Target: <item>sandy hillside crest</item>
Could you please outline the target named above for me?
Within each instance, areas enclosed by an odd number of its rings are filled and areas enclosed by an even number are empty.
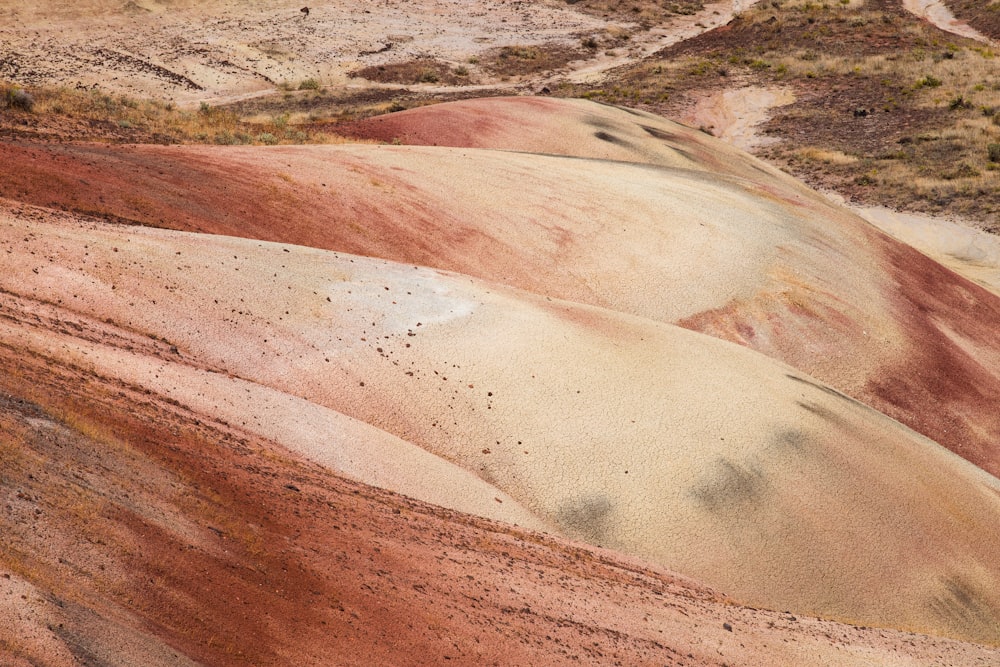
[[[999,352],[993,330],[1000,325],[1000,300],[873,229],[870,225],[767,165],[704,134],[652,116],[582,101],[511,98],[445,104],[386,116],[355,127],[360,135],[442,146],[160,147],[4,147],[5,157],[23,166],[4,183],[9,196],[156,225],[307,245],[457,271],[555,297],[592,304],[683,326],[745,345],[801,369],[906,424],[989,471],[999,472],[1000,376],[988,359]],[[77,174],[56,194],[47,185],[55,171]],[[142,205],[120,194],[140,185],[147,194]],[[534,152],[559,153],[588,159],[568,159]]]

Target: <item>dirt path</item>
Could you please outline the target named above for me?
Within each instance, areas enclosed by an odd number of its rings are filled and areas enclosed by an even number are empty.
[[[736,14],[756,4],[761,0],[724,0],[716,2],[707,3],[702,11],[689,16],[678,16],[669,24],[657,27],[633,38],[627,51],[620,53],[603,54],[593,59],[573,62],[568,65],[569,71],[551,79],[566,79],[575,83],[592,83],[601,80],[610,70],[647,57],[660,50],[726,24],[730,22]]]
[[[956,18],[942,0],[902,0],[903,8],[919,17],[927,20],[939,28],[956,35],[991,44],[992,40],[962,21]]]
[[[796,101],[791,89],[778,87],[745,86],[747,87],[724,90],[699,99],[694,108],[681,116],[680,120],[689,126],[701,128],[737,147],[747,151],[768,142],[768,138],[760,137],[757,132],[757,128],[768,119],[772,108],[788,105]]]

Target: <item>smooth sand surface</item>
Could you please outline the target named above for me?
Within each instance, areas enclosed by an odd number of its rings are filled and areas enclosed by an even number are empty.
[[[932,442],[783,364],[744,348],[650,320],[560,301],[425,268],[299,247],[64,220],[40,225],[24,215],[6,214],[0,244],[9,253],[2,289],[171,343],[181,358],[343,413],[453,462],[503,491],[561,533],[653,560],[758,606],[995,642],[1000,574],[992,557],[1000,546],[1000,482]],[[157,369],[134,370],[130,381],[158,387]],[[267,433],[268,412],[246,415],[247,429]],[[98,357],[92,372],[107,372]]]
[[[808,191],[798,182],[772,166],[695,129],[650,113],[577,99],[534,97],[500,97],[464,100],[416,108],[335,126],[336,131],[355,137],[393,143],[494,149],[612,160],[698,170],[756,180],[765,176],[793,190]]]
[[[905,213],[880,207],[855,207],[857,213],[888,234],[914,247],[942,264],[1000,296],[1000,239],[995,235],[976,229],[971,225],[919,214]]]

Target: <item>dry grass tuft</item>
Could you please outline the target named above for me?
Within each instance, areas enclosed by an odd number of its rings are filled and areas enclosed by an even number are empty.
[[[0,115],[0,125],[9,126],[15,135],[66,138],[118,142],[174,144],[179,143],[252,144],[263,145],[337,142],[339,138],[313,129],[309,123],[294,123],[288,114],[282,113],[247,121],[232,110],[203,104],[197,109],[181,109],[168,102],[112,95],[98,89],[77,89],[65,87],[38,87],[23,92],[33,99],[31,111],[21,108],[19,115]],[[0,86],[4,90],[22,90],[11,86]],[[313,89],[307,86],[305,94],[314,95]]]
[[[349,72],[349,78],[361,78],[371,81],[383,83],[397,83],[407,85],[433,84],[457,85],[470,83],[468,68],[464,65],[455,66],[447,62],[431,58],[420,58],[409,61],[371,66]]]

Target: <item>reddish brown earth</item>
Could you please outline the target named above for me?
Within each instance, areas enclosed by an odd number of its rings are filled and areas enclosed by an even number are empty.
[[[415,146],[203,147],[117,146],[67,142],[77,121],[13,120],[0,147],[0,554],[0,664],[14,667],[136,665],[999,665],[1000,571],[993,557],[1000,542],[1000,307],[996,298],[826,202],[777,170],[691,130],[646,114],[580,102],[518,99],[468,102],[397,114],[339,128],[353,136]],[[269,0],[249,10],[235,0],[38,3],[0,2],[10,47],[0,66],[19,83],[103,83],[115,91],[219,102],[298,82],[337,86],[348,70],[432,56],[443,82],[465,62],[481,77],[507,43],[578,52],[585,33],[619,40],[572,76],[641,57],[655,38],[639,33],[628,47],[620,27],[554,2],[483,4],[482,11],[454,16],[458,0],[374,5],[362,18],[353,3],[321,2],[307,21],[289,0]],[[845,48],[880,51],[914,45],[874,28],[853,33]],[[96,120],[81,137],[158,142],[166,138]],[[640,9],[587,0],[580,6],[616,20]],[[967,461],[839,392],[838,388],[942,443]]]
[[[828,204],[777,171],[698,132],[642,114],[577,101],[506,98],[446,104],[394,114],[351,126],[352,134],[406,142],[558,153],[716,171],[769,183],[762,192],[829,220],[812,234],[808,254],[788,253],[778,286],[713,307],[672,315],[668,305],[644,306],[627,295],[649,287],[630,283],[625,276],[583,280],[576,288],[565,281],[548,245],[532,248],[504,237],[509,224],[486,224],[490,211],[508,221],[520,219],[521,182],[504,167],[493,173],[468,164],[482,184],[470,191],[439,185],[401,166],[379,165],[358,153],[336,148],[212,149],[193,147],[125,146],[12,142],[0,145],[3,165],[19,165],[0,180],[0,195],[21,201],[77,211],[126,222],[300,244],[443,268],[512,284],[536,292],[614,308],[672,322],[748,346],[785,361],[914,428],[995,475],[1000,469],[1000,380],[994,360],[1000,357],[1000,343],[993,334],[1000,326],[1000,302],[997,297],[873,229],[858,218]],[[552,202],[551,210],[574,206],[599,220],[614,221],[615,199],[607,196],[596,208]],[[838,277],[840,262],[869,267],[870,277],[849,287]],[[660,283],[663,303],[688,294],[701,280]],[[483,208],[481,192],[491,188],[492,201]]]
[[[340,478],[271,442],[166,395],[72,361],[63,348],[76,342],[199,368],[204,362],[158,338],[112,322],[91,321],[71,307],[5,292],[0,295],[0,452],[4,464],[0,470],[0,661],[13,666],[134,664],[159,665],[581,664],[720,665],[991,665],[1000,657],[996,649],[890,630],[875,630],[741,606],[689,580],[621,555],[453,512]],[[43,234],[47,225],[66,224],[64,216],[19,207]],[[25,348],[17,334],[62,340],[64,345]],[[106,252],[97,234],[92,240],[95,260]]]
[[[3,348],[0,414],[4,468],[2,596],[26,591],[22,606],[36,611],[42,620],[16,614],[27,637],[12,634],[10,609],[0,605],[0,655],[5,664],[174,664],[178,665],[399,664],[572,664],[580,659],[669,664],[720,664],[722,653],[667,634],[651,618],[693,613],[712,626],[708,633],[724,640],[722,620],[732,621],[745,634],[748,612],[696,584],[615,556],[434,507],[338,478],[268,443],[109,378],[98,378],[52,359],[34,358]],[[758,628],[772,636],[818,633],[813,620],[793,621],[773,613],[781,629]],[[822,623],[821,629],[854,634],[857,630]],[[958,655],[971,649],[955,644]]]
[[[1000,40],[1000,4],[992,0],[948,0],[944,3],[956,18],[964,21],[970,26],[995,41]]]

